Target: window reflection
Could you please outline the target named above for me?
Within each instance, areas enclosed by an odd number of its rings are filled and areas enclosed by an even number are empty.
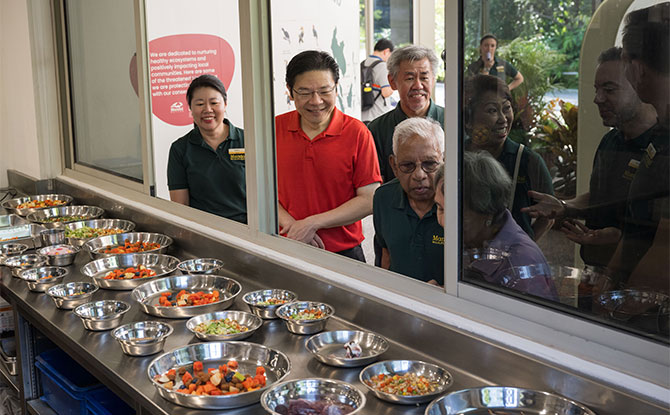
[[[668,342],[670,306],[668,296],[670,282],[668,207],[670,171],[668,165],[668,52],[668,48],[670,3],[666,2],[629,14],[624,25],[623,48],[607,46],[601,51],[595,71],[595,95],[593,103],[579,102],[598,109],[601,120],[578,120],[578,104],[570,88],[574,74],[563,60],[569,53],[557,45],[562,35],[549,29],[556,23],[541,22],[538,33],[497,33],[501,40],[485,36],[466,54],[464,83],[463,230],[464,260],[463,281],[552,301],[557,307]],[[578,125],[597,122],[611,129],[599,140],[596,153],[577,154],[578,141],[596,139],[578,135]],[[577,188],[576,156],[594,160],[587,187]],[[573,12],[566,27],[586,19],[577,3],[564,5]],[[534,57],[547,63],[543,71],[534,71],[525,65]],[[475,45],[473,24],[466,22],[466,45]],[[524,83],[515,85],[515,66],[523,66]],[[514,236],[500,237],[510,225],[523,248],[515,247]],[[465,1],[465,16],[475,15]],[[491,10],[498,10],[502,4],[488,2]],[[579,255],[573,255],[575,244],[580,247]],[[484,18],[479,24],[486,30]]]

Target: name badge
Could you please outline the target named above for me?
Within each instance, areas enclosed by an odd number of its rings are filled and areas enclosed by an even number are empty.
[[[502,73],[503,73],[505,68],[503,67],[505,66],[501,65],[496,67],[497,72]]]
[[[649,157],[650,161],[651,159],[652,161],[656,154],[656,152],[655,148],[652,143],[649,143],[648,147],[646,148],[646,152]]]
[[[231,160],[237,160],[244,161],[245,159],[245,149],[243,148],[230,148],[228,151]]]
[[[628,166],[635,169],[639,168],[640,164],[640,162],[639,160],[631,159],[628,164]]]

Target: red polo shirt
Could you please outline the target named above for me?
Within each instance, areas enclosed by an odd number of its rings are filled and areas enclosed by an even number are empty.
[[[296,110],[276,117],[277,178],[279,202],[291,216],[297,220],[334,209],[356,196],[356,189],[377,182],[381,182],[381,178],[375,146],[370,132],[362,122],[344,114],[335,107],[331,121],[326,130],[311,140],[300,127],[300,115]],[[351,248],[361,243],[363,238],[361,221],[335,228],[322,229],[317,232],[328,251],[337,252]]]

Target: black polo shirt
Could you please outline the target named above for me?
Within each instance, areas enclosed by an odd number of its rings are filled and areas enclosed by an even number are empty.
[[[494,64],[487,72],[484,68],[484,63],[480,56],[480,58],[468,66],[468,71],[470,75],[484,74],[498,77],[505,82],[507,82],[507,77],[513,78],[517,75],[518,71],[512,64],[504,60],[494,56]]]
[[[521,208],[531,206],[535,203],[528,194],[529,190],[552,195],[554,194],[552,179],[548,169],[544,161],[538,154],[531,150],[526,146],[522,152],[517,179],[517,184],[515,190],[513,206],[511,211],[512,215],[519,226],[533,239],[536,239],[531,224],[531,219],[529,215],[521,212]],[[514,171],[519,144],[508,138],[503,145],[502,151],[497,159],[504,167],[511,179],[513,177]],[[465,143],[465,149],[469,151],[476,150],[472,145],[471,139],[467,139]]]
[[[625,215],[626,203],[631,183],[636,173],[646,149],[653,138],[653,127],[634,139],[625,140],[623,134],[616,128],[609,131],[602,139],[595,153],[589,189],[590,191],[589,206],[585,216],[585,225],[591,229],[600,229],[608,227],[614,227],[622,229]],[[582,258],[586,264],[598,266],[607,266],[619,243],[604,245],[582,245],[580,252]]]
[[[421,220],[410,205],[406,194],[396,178],[376,189],[373,201],[373,220],[377,239],[382,247],[388,249],[390,256],[390,270],[422,281],[436,280],[440,285],[444,285],[444,234],[443,229],[438,223],[436,213],[436,205]]]
[[[395,176],[390,165],[389,158],[393,153],[393,134],[396,125],[408,118],[408,117],[402,110],[399,102],[395,109],[384,114],[371,121],[367,126],[373,136],[379,160],[379,164],[382,177],[384,183],[391,181]],[[429,108],[426,117],[437,121],[442,125],[444,124],[444,108],[434,103],[431,99]]]
[[[189,193],[189,206],[243,223],[247,223],[245,169],[244,132],[225,119],[224,121],[229,127],[229,134],[225,141],[214,150],[205,142],[197,127],[184,136],[172,143],[169,154],[167,173],[169,190],[187,189]]]

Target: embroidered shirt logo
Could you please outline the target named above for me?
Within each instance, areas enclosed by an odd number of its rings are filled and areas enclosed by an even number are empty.
[[[444,245],[444,236],[434,235],[432,237],[432,244],[443,245]]]
[[[245,149],[243,148],[232,148],[228,150],[230,158],[230,160],[235,160],[244,161],[245,159]]]

